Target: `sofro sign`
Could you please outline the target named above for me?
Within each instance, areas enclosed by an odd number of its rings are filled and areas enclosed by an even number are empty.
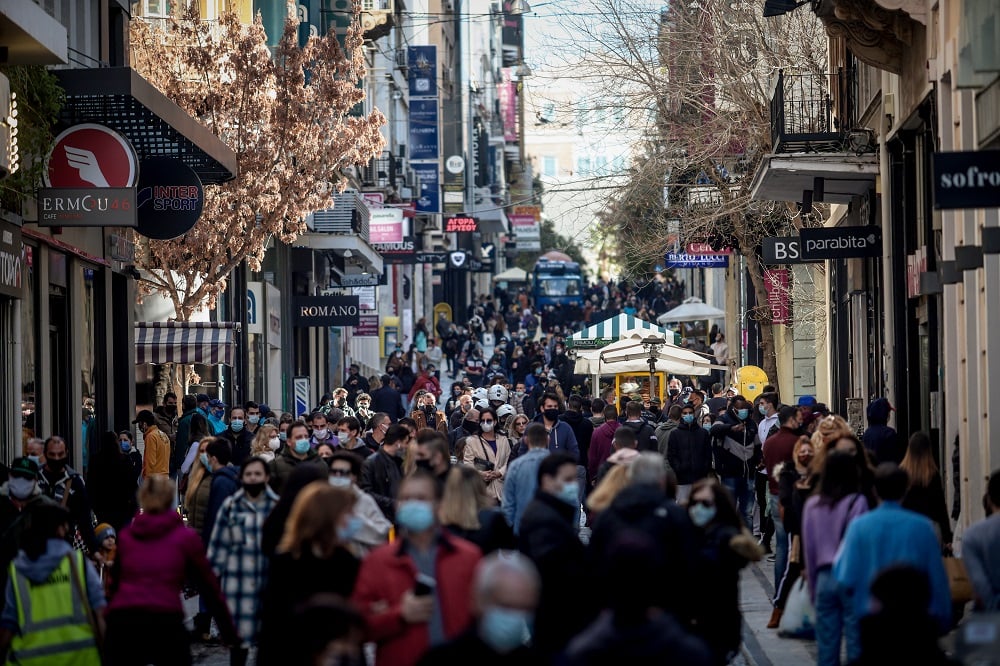
[[[954,209],[987,208],[1000,206],[1000,150],[992,151],[934,153],[933,158],[934,184],[934,208],[939,209]]]
[[[831,227],[805,228],[800,231],[800,250],[802,259],[807,260],[842,259],[851,258],[877,257],[882,255],[882,237],[880,228],[873,226],[861,227]]]
[[[359,296],[321,296],[313,297],[299,296],[293,301],[294,321],[296,326],[305,327],[357,326],[360,320]]]

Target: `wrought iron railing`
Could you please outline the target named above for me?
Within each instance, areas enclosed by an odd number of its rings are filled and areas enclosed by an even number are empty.
[[[770,108],[772,136],[772,149],[774,153],[811,152],[836,152],[842,150],[846,133],[856,124],[856,85],[854,79],[854,70],[841,68],[831,74],[790,74],[780,69],[773,87]]]

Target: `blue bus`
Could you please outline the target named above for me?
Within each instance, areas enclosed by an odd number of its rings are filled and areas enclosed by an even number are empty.
[[[572,307],[582,308],[584,303],[584,285],[582,271],[579,264],[570,260],[568,256],[558,252],[550,252],[539,258],[532,273],[532,298],[536,308],[542,308],[548,305],[562,305],[563,308]]]

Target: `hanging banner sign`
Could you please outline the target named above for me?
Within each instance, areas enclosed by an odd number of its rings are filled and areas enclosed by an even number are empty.
[[[379,337],[379,314],[362,314],[360,318],[359,324],[354,327],[352,332],[352,336],[357,337]]]
[[[724,268],[728,266],[728,256],[724,255],[694,255],[679,253],[666,253],[665,258],[666,268],[670,269],[685,268]]]
[[[20,299],[23,295],[23,251],[21,228],[5,221],[0,221],[0,294]]]
[[[440,205],[440,189],[438,167],[438,162],[429,162],[425,163],[411,163],[410,167],[421,183],[419,197],[416,202],[416,213],[437,213],[441,210]]]
[[[405,236],[400,242],[388,243],[372,243],[373,248],[381,254],[384,263],[395,264],[412,264],[416,263],[416,239],[412,236]]]
[[[422,45],[420,46],[409,46],[407,50],[407,63],[409,92],[410,98],[421,97],[437,97],[437,47],[433,45]]]
[[[141,235],[158,240],[168,240],[184,235],[196,224],[202,212],[204,200],[204,190],[199,176],[188,166],[178,159],[169,157],[154,157],[142,160],[139,182],[137,188],[137,208],[138,230]]]
[[[411,99],[409,113],[409,156],[411,160],[437,160],[439,156],[438,113],[438,101],[434,99]]]
[[[54,188],[129,188],[135,186],[138,176],[138,161],[134,150],[128,140],[117,132],[105,126],[92,123],[84,123],[69,127],[56,137],[43,174],[45,185]]]
[[[369,228],[369,241],[374,244],[389,243],[402,243],[404,234],[403,210],[399,208],[378,208],[370,211]]]
[[[446,219],[444,232],[449,233],[455,233],[474,232],[478,231],[478,221],[475,217],[463,216],[455,216]]]
[[[690,255],[727,255],[731,254],[731,249],[727,248],[723,248],[718,250],[714,249],[710,243],[688,243],[686,249],[686,253]]]
[[[772,270],[764,270],[764,277],[768,306],[771,312],[771,320],[773,324],[791,324],[790,299],[790,269],[774,269]]]
[[[136,192],[133,187],[121,188],[43,188],[38,190],[38,225],[42,227],[92,227],[96,226],[137,227],[136,206]]]
[[[293,301],[294,322],[297,327],[357,326],[360,314],[359,298],[355,296],[296,296]]]
[[[425,251],[415,253],[415,263],[420,264],[428,264],[443,263],[448,261],[448,252],[444,251],[437,252],[433,251]]]
[[[799,237],[791,236],[786,237],[774,237],[764,238],[762,244],[762,256],[764,264],[794,264],[807,263],[810,261],[802,258],[801,254]]]

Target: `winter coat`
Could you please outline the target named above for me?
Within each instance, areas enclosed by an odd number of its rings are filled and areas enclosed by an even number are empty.
[[[657,440],[657,451],[666,459],[670,434],[678,427],[678,422],[668,419],[658,424],[654,432]]]
[[[513,664],[520,666],[546,666],[550,663],[531,647],[524,646],[505,653],[498,652],[484,642],[476,629],[472,628],[453,640],[431,649],[421,657],[418,666],[439,666],[443,664],[466,664],[478,666],[502,666]]]
[[[71,519],[71,535],[73,527],[79,531],[88,549],[92,552],[97,552],[99,547],[94,533],[92,517],[92,509],[86,486],[81,476],[71,466],[67,465],[56,475],[43,466],[38,478],[38,486],[42,494],[62,505],[69,511]]]
[[[768,478],[769,492],[774,495],[779,494],[778,467],[786,463],[791,463],[795,444],[801,435],[795,430],[782,426],[779,430],[765,440],[762,453],[764,465]]]
[[[252,447],[253,434],[245,427],[239,433],[235,432],[230,428],[220,435],[230,442],[232,449],[232,455],[231,464],[238,468],[250,455]]]
[[[136,499],[138,478],[135,474],[131,461],[119,451],[103,450],[91,462],[89,477],[91,488],[93,509],[98,521],[108,523],[118,531],[131,520],[138,508]]]
[[[588,627],[569,643],[564,664],[568,666],[594,666],[617,663],[626,664],[684,664],[688,666],[710,666],[712,659],[711,651],[702,639],[692,635],[668,612],[643,618],[639,621],[616,621],[613,611],[605,611]]]
[[[394,521],[395,501],[396,494],[403,475],[402,470],[402,459],[386,452],[383,447],[367,458],[362,465],[361,478],[359,484],[360,488],[374,499],[387,519]]]
[[[503,498],[503,486],[511,450],[510,442],[507,437],[497,433],[494,443],[496,447],[495,452],[488,441],[480,435],[467,437],[463,455],[463,463],[473,466],[476,458],[484,459],[493,464],[493,471],[501,474],[500,478],[495,479],[486,484],[487,495],[496,500],[499,505]]]
[[[373,412],[383,412],[389,415],[393,422],[394,422],[405,416],[400,393],[389,386],[384,386],[371,393],[372,403],[371,407]]]
[[[658,447],[658,443],[653,426],[646,420],[640,421],[625,421],[620,427],[628,428],[634,431],[636,436],[637,449],[641,452],[646,451],[657,451]]]
[[[711,438],[705,430],[696,424],[687,424],[682,422],[678,427],[672,430],[668,440],[666,460],[676,475],[678,484],[683,485],[688,485],[706,477],[711,470],[712,460]]]
[[[192,529],[197,530],[200,535],[203,531],[206,517],[211,486],[212,475],[206,471],[202,476],[197,486],[191,502],[185,506],[188,516],[188,524]]]
[[[265,579],[267,564],[261,545],[264,520],[278,502],[278,496],[266,486],[258,502],[251,501],[242,489],[224,500],[216,519],[207,551],[209,561],[220,580],[220,585],[243,640],[253,643],[257,633],[259,590]]]
[[[164,405],[159,405],[153,411],[154,417],[156,421],[156,425],[168,438],[172,450],[176,440],[179,422],[176,414],[172,415],[167,414]]]
[[[425,390],[431,393],[436,397],[441,396],[441,389],[439,380],[435,376],[431,375],[422,374],[415,379],[409,392],[408,396],[412,401],[419,390]]]
[[[287,444],[275,457],[270,466],[269,486],[280,496],[288,479],[297,466],[304,465],[310,465],[327,472],[329,468],[325,462],[311,448],[303,458],[299,458],[294,455]]]
[[[568,410],[561,415],[561,419],[571,427],[575,436],[580,454],[580,460],[582,464],[589,464],[589,452],[595,428],[591,421],[580,412]]]
[[[209,497],[202,529],[202,535],[204,543],[209,544],[216,519],[224,501],[238,490],[240,486],[238,478],[238,469],[230,464],[215,470],[212,474]]]
[[[811,494],[816,482],[815,477],[808,488],[799,488],[797,484],[802,479],[793,462],[787,462],[782,465],[778,474],[779,490],[779,500],[783,513],[781,517],[782,523],[788,535],[801,535],[802,521],[802,515],[806,501]]]
[[[551,429],[549,433],[549,451],[553,453],[560,452],[568,453],[582,463],[586,460],[580,458],[579,446],[572,428],[564,421],[560,418]],[[521,455],[527,451],[527,443],[523,441],[519,446],[518,455]],[[544,425],[543,416],[540,414],[533,419],[533,422],[540,423]]]
[[[595,429],[591,441],[591,445],[588,454],[588,474],[592,482],[596,481],[597,476],[600,468],[607,460],[613,452],[613,446],[612,446],[614,434],[620,425],[616,420],[606,422]]]
[[[190,428],[192,419],[195,414],[202,413],[196,408],[191,410],[184,412],[178,420],[175,436],[174,447],[172,451],[170,467],[171,472],[176,472],[180,467],[189,448],[191,443],[190,436]]]
[[[230,642],[237,642],[237,632],[215,576],[205,556],[202,541],[194,531],[184,526],[180,516],[174,511],[155,514],[145,513],[137,515],[133,523],[119,534],[115,561],[112,570],[111,597],[108,613],[134,610],[182,615],[184,611],[180,593],[189,579],[196,583],[204,601],[216,619],[223,637]]]
[[[374,550],[362,562],[352,600],[365,617],[367,630],[365,639],[376,643],[376,663],[397,666],[412,666],[429,647],[428,625],[424,623],[409,624],[401,616],[401,597],[414,588],[419,570],[408,550],[408,540],[403,538]],[[441,530],[437,537],[435,560],[436,595],[445,637],[452,640],[463,632],[472,624],[472,589],[475,570],[482,556],[480,550],[472,544]]]
[[[432,428],[445,435],[448,435],[448,420],[444,412],[435,409],[434,416],[434,424]],[[410,418],[412,418],[417,425],[417,430],[425,428],[432,427],[428,423],[427,416],[423,410],[416,409],[410,413]]]
[[[862,436],[863,445],[870,451],[875,465],[885,462],[901,462],[905,453],[905,445],[900,439],[896,431],[887,425],[892,408],[888,400],[884,398],[875,399],[867,408],[866,413],[869,427]]]
[[[919,513],[929,518],[935,525],[943,544],[951,543],[953,537],[950,519],[948,514],[943,485],[940,475],[934,474],[928,486],[911,485],[902,501],[903,508]]]
[[[712,427],[710,432],[713,439],[713,448],[716,473],[723,478],[741,478],[753,480],[756,468],[762,457],[761,448],[755,423],[749,417],[744,421],[740,421],[732,409],[719,418]],[[743,432],[737,432],[732,429],[740,424],[744,426]]]
[[[449,532],[474,544],[486,555],[499,550],[512,550],[515,545],[515,539],[512,529],[499,508],[486,508],[478,510],[479,529],[466,529],[453,525],[443,525]]]

